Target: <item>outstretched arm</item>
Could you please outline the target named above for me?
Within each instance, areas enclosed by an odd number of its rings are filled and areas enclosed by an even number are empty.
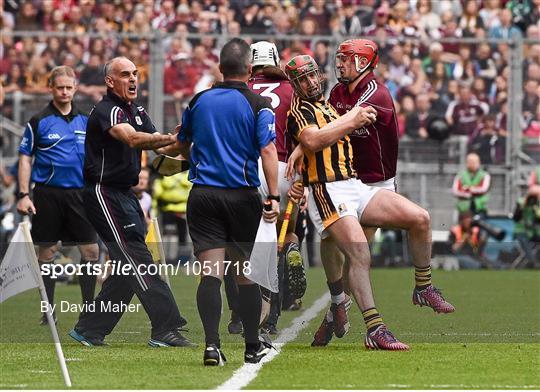
[[[129,123],[121,123],[111,127],[109,131],[111,136],[132,148],[139,148],[145,150],[153,150],[173,144],[176,142],[176,135],[164,135],[157,132],[150,134],[151,133],[140,132],[136,131]]]
[[[320,129],[315,126],[311,126],[304,129],[299,136],[299,140],[303,147],[315,152],[317,152],[333,144],[343,137],[357,128],[372,124],[376,121],[377,112],[372,106],[365,107],[355,107],[339,118],[327,124]]]

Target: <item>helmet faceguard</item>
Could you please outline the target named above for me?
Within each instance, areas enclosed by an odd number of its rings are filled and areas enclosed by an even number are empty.
[[[349,84],[353,82],[370,69],[375,69],[379,61],[378,48],[376,43],[370,40],[360,39],[352,39],[344,41],[340,44],[336,53],[335,60],[336,61],[335,72],[338,81],[345,84]],[[348,61],[347,59],[354,62],[355,69],[359,74],[353,78],[343,77],[339,71],[338,64]],[[362,67],[361,64],[361,60],[364,56],[367,60],[367,64]]]
[[[307,100],[314,101],[318,100],[323,95],[323,81],[317,64],[311,56],[307,55],[300,55],[291,59],[287,64],[285,68],[286,73],[294,88],[296,94],[302,98]],[[304,81],[304,87],[302,84]]]

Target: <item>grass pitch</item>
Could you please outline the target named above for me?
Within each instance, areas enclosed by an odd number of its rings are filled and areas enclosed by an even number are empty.
[[[431,309],[414,307],[411,302],[413,269],[373,270],[372,277],[377,304],[384,320],[397,337],[411,345],[410,352],[366,351],[362,345],[365,329],[360,313],[354,306],[350,314],[352,329],[343,339],[334,339],[327,348],[310,348],[311,339],[322,317],[322,312],[301,331],[297,339],[286,345],[273,361],[265,365],[248,388],[257,389],[363,389],[398,388],[519,389],[540,388],[540,271],[484,271],[434,272],[434,281],[457,308],[456,313],[448,315],[436,315]],[[145,312],[126,314],[107,340],[111,346],[102,348],[86,348],[74,342],[67,334],[76,321],[77,313],[59,313],[58,329],[74,388],[89,389],[211,389],[223,384],[243,363],[243,346],[241,337],[228,335],[226,329],[229,313],[225,308],[222,318],[222,346],[228,360],[226,367],[208,368],[202,367],[203,334],[195,303],[196,280],[192,277],[178,276],[172,278],[173,289],[182,314],[188,319],[190,332],[186,335],[200,346],[192,349],[152,349],[147,346],[150,328]],[[39,302],[37,290],[32,290],[10,299],[0,306],[0,389],[56,389],[64,387],[48,328],[39,326]],[[299,312],[284,312],[279,327],[283,329],[327,290],[323,270],[311,268],[308,272],[308,290],[304,299],[304,308]],[[78,287],[58,284],[56,302],[66,300],[77,302],[80,296]]]

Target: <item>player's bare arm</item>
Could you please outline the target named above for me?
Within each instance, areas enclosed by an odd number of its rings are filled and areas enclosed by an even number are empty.
[[[132,126],[126,123],[122,123],[114,126],[109,130],[111,136],[132,148],[139,148],[145,150],[151,150],[170,145],[175,143],[177,139],[175,135],[165,135],[157,133],[150,134],[148,133],[136,131]]]
[[[344,115],[320,128],[313,126],[305,128],[301,133],[299,137],[300,143],[306,148],[314,152],[317,152],[333,144],[343,137],[357,128],[371,124],[376,121],[377,112],[372,106],[365,107],[356,107]]]

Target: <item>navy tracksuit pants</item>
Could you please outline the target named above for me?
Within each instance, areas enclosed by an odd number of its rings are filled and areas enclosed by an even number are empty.
[[[111,274],[104,282],[101,290],[95,300],[95,312],[83,312],[75,329],[88,337],[103,337],[110,334],[122,316],[122,311],[110,311],[115,304],[129,304],[134,294],[138,297],[150,319],[152,327],[152,336],[181,327],[187,323],[180,314],[171,291],[159,275],[141,274],[138,270],[140,264],[153,265],[152,257],[145,243],[146,223],[138,200],[130,189],[120,189],[96,184],[86,185],[83,191],[83,198],[87,216],[108,249],[111,260],[129,265],[130,274]]]

